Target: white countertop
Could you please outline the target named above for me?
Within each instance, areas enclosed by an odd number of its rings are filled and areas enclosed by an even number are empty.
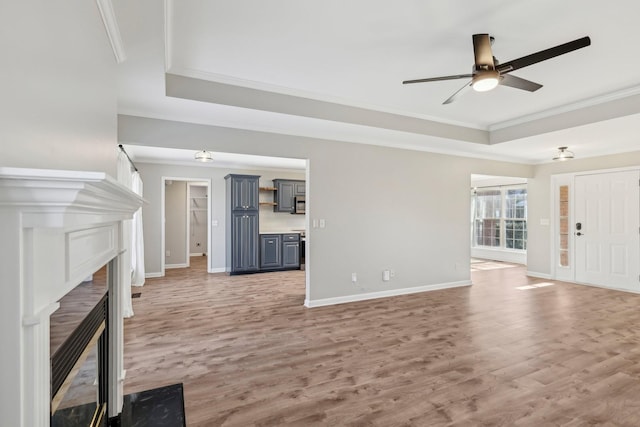
[[[300,232],[296,231],[287,230],[283,231],[262,231],[262,230],[258,233],[261,234],[300,234]]]

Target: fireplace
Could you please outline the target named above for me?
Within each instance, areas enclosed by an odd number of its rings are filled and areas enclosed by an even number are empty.
[[[117,421],[122,407],[124,377],[123,354],[122,284],[129,270],[128,255],[124,252],[129,220],[142,203],[142,199],[103,173],[12,168],[0,168],[0,266],[3,294],[0,300],[0,338],[4,348],[0,355],[0,376],[2,425],[21,427],[46,427],[55,424],[56,412],[94,405],[93,419],[102,419],[102,425]],[[88,374],[84,385],[90,385],[93,402],[84,402],[74,390],[74,384],[83,379],[83,372]],[[94,273],[93,285],[99,285],[94,300],[77,299],[78,294],[87,290],[83,280]],[[86,312],[71,322],[66,305],[76,295],[75,309],[79,309],[78,300],[86,302]],[[61,319],[66,329],[60,334]]]
[[[106,285],[106,269],[102,268],[95,274],[72,290],[59,301],[60,307],[50,318],[51,390],[51,427],[105,427],[107,423],[108,334],[108,289]]]

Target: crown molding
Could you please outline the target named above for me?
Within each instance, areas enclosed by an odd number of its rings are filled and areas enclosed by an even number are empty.
[[[314,92],[268,83],[189,68],[171,66],[167,71],[167,74],[218,83],[226,85],[252,89],[267,92],[292,96],[311,100],[332,103],[357,108],[407,117],[478,130],[486,131],[487,127],[476,124],[427,115],[394,108],[385,107],[344,98],[338,96],[322,94]],[[170,54],[170,49],[168,49],[166,54]],[[167,65],[171,61],[167,59]],[[173,0],[166,0],[170,2]]]
[[[172,0],[165,0],[164,5],[164,27],[165,41],[164,45],[165,51],[165,56],[164,60],[165,64],[165,72],[169,70],[172,66],[172,29],[173,15],[174,5]]]
[[[502,129],[519,125],[533,121],[550,117],[565,113],[574,111],[590,107],[640,94],[640,85],[637,85],[617,91],[567,104],[520,117],[502,122],[496,123],[489,126],[488,130],[491,132]]]
[[[124,50],[123,44],[113,5],[111,0],[96,0],[97,5],[101,15],[103,23],[117,63],[123,63],[126,59],[126,54]]]

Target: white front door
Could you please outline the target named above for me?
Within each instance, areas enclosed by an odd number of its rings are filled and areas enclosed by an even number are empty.
[[[575,278],[576,282],[640,292],[640,171],[625,171],[581,176],[577,176],[575,182],[575,221],[573,228],[575,243]]]

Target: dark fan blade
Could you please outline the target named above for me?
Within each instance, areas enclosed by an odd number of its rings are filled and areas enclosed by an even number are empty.
[[[466,91],[467,88],[471,87],[471,81],[457,91],[446,100],[443,103],[443,105],[452,103],[453,102]]]
[[[494,67],[494,61],[491,46],[490,36],[487,34],[473,34],[473,42],[475,62],[476,67],[487,66],[491,69],[495,68]]]
[[[447,80],[451,80],[467,78],[471,78],[473,76],[470,74],[465,74],[463,75],[455,75],[438,77],[432,78],[428,78],[412,80],[407,80],[402,82],[402,84],[408,84],[439,81]]]
[[[533,92],[541,88],[542,85],[528,80],[517,77],[511,74],[506,74],[501,76],[500,84],[506,86],[524,90],[526,91]]]
[[[589,46],[591,42],[589,37],[585,37],[532,54],[501,64],[497,67],[498,71],[503,74],[546,60],[568,53],[575,50]]]

